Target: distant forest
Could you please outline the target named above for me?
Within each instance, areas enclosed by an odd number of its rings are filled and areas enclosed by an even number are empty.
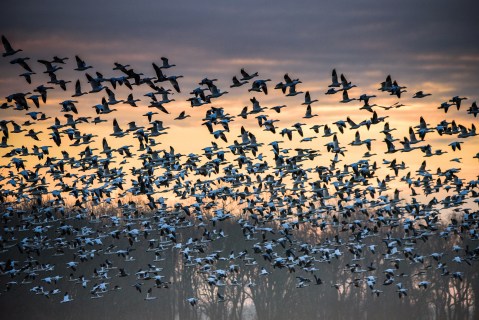
[[[123,210],[119,217],[107,215],[89,217],[76,215],[74,210],[61,220],[51,215],[49,222],[40,224],[49,229],[41,235],[24,230],[23,236],[34,242],[36,237],[41,237],[45,248],[40,251],[25,245],[8,246],[14,240],[4,231],[3,251],[16,260],[18,272],[9,274],[11,261],[2,264],[3,275],[0,279],[3,289],[0,298],[3,313],[12,315],[16,319],[51,319],[61,314],[64,319],[93,318],[131,319],[136,317],[170,319],[381,319],[478,319],[479,283],[477,268],[478,247],[471,226],[477,223],[477,214],[466,210],[442,221],[435,216],[408,229],[408,219],[390,217],[383,223],[369,219],[368,211],[353,210],[339,218],[330,212],[332,224],[324,225],[298,222],[290,227],[283,221],[260,216],[255,220],[239,216],[216,220],[205,210],[202,216],[204,223],[180,210],[171,210],[162,214]],[[169,221],[176,221],[176,238],[172,242],[160,227]],[[100,294],[88,291],[103,281],[109,288]],[[69,292],[75,301],[68,304],[58,304],[64,292]],[[57,283],[46,284],[43,279],[47,276],[62,275]],[[66,264],[73,260],[82,263],[78,270],[71,270]],[[58,296],[43,294],[56,288],[62,290]],[[17,217],[5,221],[5,226],[18,224]],[[90,236],[101,238],[101,245],[91,242]],[[56,241],[66,241],[68,247],[62,250]],[[88,288],[82,288],[82,277],[89,280]],[[147,221],[157,226],[147,233]],[[189,303],[191,296],[198,300],[194,306]],[[36,286],[42,286],[42,292],[32,292]],[[49,271],[33,272],[53,266]]]

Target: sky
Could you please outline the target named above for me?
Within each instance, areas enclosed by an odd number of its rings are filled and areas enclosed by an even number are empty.
[[[266,65],[265,70],[277,73],[292,72],[308,78],[323,80],[332,67],[343,68],[350,74],[366,74],[370,72],[391,73],[410,82],[415,81],[458,81],[458,89],[472,90],[477,79],[479,47],[475,40],[479,35],[476,13],[479,6],[475,1],[403,1],[399,3],[391,1],[303,1],[299,3],[288,1],[246,1],[236,2],[210,1],[199,3],[195,1],[140,1],[134,3],[120,0],[113,2],[84,1],[71,3],[56,1],[5,1],[3,7],[4,17],[0,23],[1,31],[32,55],[65,54],[80,54],[96,65],[116,59],[143,66],[163,55],[173,58],[185,72],[204,74],[208,72],[229,75],[237,69],[236,65]]]
[[[313,104],[313,113],[320,115],[305,124],[328,123],[351,116],[357,122],[372,116],[368,112],[359,110],[360,104],[354,102],[346,105],[338,103],[340,95],[328,96],[324,95],[330,80],[331,69],[335,68],[359,87],[350,90],[350,96],[357,97],[362,93],[376,94],[382,99],[373,102],[381,105],[392,104],[397,100],[376,91],[389,73],[409,90],[401,100],[407,107],[382,113],[389,116],[398,129],[398,139],[410,126],[418,124],[421,114],[434,126],[442,119],[455,119],[468,127],[478,121],[464,111],[479,97],[479,32],[479,3],[475,1],[334,1],[170,1],[89,1],[3,1],[0,29],[14,47],[23,49],[22,56],[31,57],[30,64],[36,73],[33,84],[37,85],[49,79],[40,72],[43,68],[36,59],[49,59],[54,55],[70,57],[66,67],[59,72],[62,78],[72,80],[81,79],[83,87],[88,89],[84,75],[74,70],[74,55],[78,55],[95,67],[91,72],[99,71],[108,76],[121,75],[112,70],[113,62],[127,64],[148,76],[155,76],[151,63],[161,63],[160,57],[167,57],[177,66],[164,72],[183,76],[179,81],[183,93],[171,96],[177,100],[168,105],[171,115],[159,115],[172,130],[161,140],[164,146],[173,145],[182,153],[196,152],[212,140],[205,128],[198,128],[198,123],[208,107],[191,109],[186,99],[202,78],[217,78],[219,88],[230,92],[213,104],[236,116],[254,95],[267,107],[285,103],[289,106],[282,114],[268,113],[273,118],[280,119],[279,127],[287,127],[297,122],[304,113],[300,96],[287,98],[271,88],[287,73],[302,80],[299,90],[308,91],[320,102]],[[0,102],[9,94],[34,89],[18,77],[20,66],[8,64],[9,57],[0,59]],[[270,78],[270,95],[248,93],[247,86],[230,89],[231,79],[243,67],[250,72],[258,71],[262,79]],[[135,91],[135,97],[142,100],[138,109],[118,106],[119,111],[105,118],[117,118],[122,128],[133,119],[139,124],[149,126],[140,115],[147,111],[148,100],[141,91]],[[477,151],[477,137],[465,147],[468,159],[464,164],[467,178],[474,177],[476,160],[471,158]],[[436,107],[456,95],[468,97],[460,111],[452,110],[446,115]],[[70,97],[56,89],[49,99],[49,104],[42,109],[52,116],[60,116],[58,103]],[[91,107],[99,102],[101,95],[80,97],[78,107],[84,115],[95,116]],[[255,119],[251,117],[243,122],[235,121],[235,133],[244,125],[266,140],[275,138],[257,128]],[[0,109],[0,119],[25,119],[25,114]],[[36,142],[17,135],[11,143],[30,146]],[[419,89],[433,95],[420,101],[410,98]],[[92,128],[107,135],[112,131],[111,122]],[[184,109],[193,116],[180,122],[172,119]],[[380,127],[371,130],[370,137],[381,139]],[[117,92],[118,98],[125,98],[129,91],[121,87]],[[436,137],[445,150],[450,138]],[[317,138],[315,146],[322,150],[326,140]],[[354,136],[352,130],[344,140],[346,144]],[[375,151],[381,153],[386,150],[382,143]],[[112,144],[120,145],[124,142],[108,138]],[[367,150],[363,149],[350,157],[358,157]],[[418,163],[423,159],[417,157],[409,160]],[[230,141],[236,138],[230,133]]]

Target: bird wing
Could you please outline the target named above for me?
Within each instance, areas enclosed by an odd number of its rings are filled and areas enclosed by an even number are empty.
[[[305,102],[309,102],[311,101],[310,92],[308,91],[306,91],[305,96]]]
[[[168,60],[169,59],[165,57],[161,57],[161,59],[163,62],[163,66],[169,66]]]
[[[338,78],[337,74],[336,69],[333,69],[332,72],[332,81],[333,83],[337,83],[338,82]]]
[[[180,88],[178,83],[176,79],[172,78],[167,79],[169,80],[171,84],[178,93],[180,93]]]
[[[284,76],[285,82],[288,83],[292,83],[292,80],[288,74],[286,73]]]
[[[113,121],[113,128],[115,133],[121,132],[122,131],[118,124],[117,119],[116,121],[116,117]]]
[[[77,65],[79,68],[85,65],[85,63],[77,54],[75,57]]]
[[[2,35],[2,42],[5,49],[5,51],[9,52],[10,51],[14,51],[11,45],[8,40],[7,40],[5,36]]]
[[[166,78],[160,68],[161,67],[159,67],[154,63],[152,63],[154,69],[157,77],[158,81],[164,81]]]

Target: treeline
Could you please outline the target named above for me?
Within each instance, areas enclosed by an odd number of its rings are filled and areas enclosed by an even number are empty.
[[[2,311],[16,319],[49,319],[61,314],[67,319],[103,318],[122,319],[159,317],[163,319],[367,319],[477,319],[479,315],[479,275],[477,271],[477,242],[469,238],[467,230],[442,234],[450,222],[444,222],[441,229],[421,238],[408,237],[401,228],[379,228],[376,232],[358,242],[351,232],[341,227],[321,229],[306,223],[298,225],[291,235],[285,237],[284,228],[277,225],[282,221],[272,221],[266,224],[270,229],[258,231],[250,239],[246,239],[236,219],[231,218],[211,224],[178,228],[176,243],[166,243],[160,233],[153,232],[147,238],[140,236],[133,241],[124,235],[117,239],[105,235],[101,246],[91,246],[98,250],[74,272],[66,266],[67,262],[78,259],[73,250],[57,256],[53,246],[38,252],[22,252],[15,247],[4,246],[2,261],[7,257],[22,264],[29,259],[38,264],[53,264],[55,269],[46,274],[39,272],[33,280],[26,277],[26,270],[12,277],[4,273],[0,280],[4,290],[0,296]],[[85,220],[73,220],[69,222],[76,228],[90,227],[96,234],[107,235],[111,227],[107,220],[100,220],[85,224]],[[136,273],[154,266],[162,270],[153,274],[165,276],[160,285],[151,279],[141,279]],[[97,298],[89,292],[92,286],[102,281],[108,283],[109,290]],[[62,293],[48,298],[29,290],[40,285],[47,290],[58,288]],[[106,279],[94,278],[95,271],[102,267],[107,258],[112,267]],[[388,239],[400,239],[399,252],[392,255],[387,254]],[[114,250],[105,251],[111,245],[119,249],[129,248],[132,259],[128,261]],[[46,236],[52,239],[58,236],[58,222],[51,222]],[[56,284],[46,284],[41,278],[60,274],[63,278]],[[74,298],[73,303],[59,304],[64,292],[69,292]],[[274,264],[274,258],[282,257],[295,262],[288,265]],[[208,278],[225,270],[225,276],[212,284]],[[323,259],[325,248],[339,250],[328,259]],[[81,275],[90,280],[85,289],[76,281]],[[195,240],[194,250],[185,255],[186,244]],[[152,239],[161,250],[147,250]],[[375,277],[374,290],[368,286],[368,277]],[[151,287],[154,299],[146,301],[146,293]],[[360,254],[351,249],[358,244],[363,245]],[[192,307],[187,298],[194,298],[199,301]],[[352,222],[359,218],[356,214],[344,220]],[[266,248],[271,243],[273,250],[268,256]],[[399,282],[405,291],[399,298]],[[119,268],[124,269],[128,276],[120,276]],[[368,247],[375,245],[377,252],[373,253]],[[418,285],[423,281],[428,283],[426,287]],[[34,236],[25,231],[24,236]],[[141,292],[134,287],[139,284]]]

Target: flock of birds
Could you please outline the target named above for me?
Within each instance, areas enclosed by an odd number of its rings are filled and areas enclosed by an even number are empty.
[[[147,76],[124,64],[114,63],[114,69],[121,75],[107,77],[97,71],[79,56],[75,56],[76,68],[85,78],[76,80],[73,87],[58,74],[69,58],[56,57],[37,60],[50,80],[33,88],[33,92],[10,93],[0,105],[1,110],[14,110],[19,115],[13,119],[0,119],[5,164],[0,166],[0,198],[3,230],[0,236],[0,274],[8,279],[5,292],[17,286],[28,286],[33,294],[49,297],[60,295],[59,302],[66,303],[78,298],[56,286],[60,282],[71,281],[94,299],[122,289],[114,279],[127,277],[136,291],[146,295],[144,300],[155,300],[154,289],[175,286],[162,275],[161,258],[169,250],[179,251],[186,267],[197,269],[210,287],[217,287],[218,302],[225,301],[223,286],[241,285],[246,288],[256,285],[238,280],[242,268],[256,268],[260,276],[269,277],[275,268],[299,273],[297,288],[321,284],[321,266],[347,254],[351,261],[346,267],[355,280],[351,283],[378,296],[392,286],[401,299],[409,290],[402,282],[401,264],[423,264],[424,271],[415,285],[427,289],[430,284],[426,275],[434,271],[454,281],[463,281],[463,275],[455,266],[476,263],[479,250],[455,245],[451,252],[436,252],[424,255],[415,244],[433,238],[448,239],[458,234],[467,239],[479,240],[479,216],[472,206],[479,203],[478,180],[463,181],[457,168],[428,169],[426,160],[417,168],[409,168],[406,162],[388,158],[379,164],[373,160],[372,146],[384,143],[387,157],[400,153],[414,152],[414,157],[437,157],[448,153],[427,142],[431,135],[452,137],[449,152],[461,151],[461,145],[477,136],[476,127],[443,120],[434,127],[421,117],[418,124],[409,128],[409,135],[400,140],[391,134],[395,129],[374,108],[388,110],[405,106],[398,101],[387,107],[370,103],[376,95],[364,94],[352,99],[348,92],[356,86],[334,70],[326,95],[343,94],[340,103],[359,101],[371,117],[357,123],[350,118],[311,126],[312,136],[305,136],[305,123],[298,122],[290,127],[278,128],[272,114],[285,112],[286,104],[265,108],[255,96],[239,115],[231,115],[223,108],[211,105],[228,92],[219,88],[216,79],[203,78],[188,99],[191,108],[206,108],[202,124],[215,140],[199,154],[179,154],[173,148],[161,149],[159,139],[170,130],[160,116],[171,113],[167,107],[173,93],[182,93],[181,75],[166,75],[176,66],[164,57],[159,65],[152,63],[154,76]],[[243,125],[237,138],[231,138],[231,123],[255,117],[261,129],[289,140],[298,139],[305,143],[321,137],[329,140],[324,146],[325,155],[315,148],[282,148],[283,141],[275,140],[265,144]],[[125,125],[105,115],[116,113],[121,103],[136,108],[142,100],[133,96],[137,87],[147,88],[148,110],[145,114],[149,127],[139,126],[134,120]],[[233,219],[251,246],[240,252],[223,253],[209,250],[212,242],[227,239],[220,223]],[[303,95],[304,121],[316,118],[311,107],[319,101],[300,89],[301,80],[286,75],[274,88],[287,96]],[[241,77],[233,77],[230,89],[249,86],[248,92],[268,95],[270,79],[260,79],[258,72],[250,73],[241,68]],[[25,71],[21,75],[29,86],[38,77],[27,57],[17,57],[22,50],[15,49],[3,35],[4,57]],[[307,224],[325,234],[335,234],[320,243],[300,242],[295,235]],[[338,139],[347,130],[356,131],[350,148],[367,149],[360,161],[348,163],[348,150]],[[51,118],[44,109],[52,107],[48,98],[52,90],[72,97],[59,103],[65,118]],[[379,93],[399,98],[408,91],[388,75],[379,87]],[[101,149],[94,148],[94,125],[111,120],[113,128],[109,137],[102,137]],[[85,95],[98,97],[99,103],[93,106],[96,117],[85,116],[78,111],[79,98]],[[141,250],[151,254],[151,262],[135,273],[128,265]],[[438,106],[446,112],[453,106],[459,110],[467,98],[456,96]],[[133,137],[139,144],[112,148],[108,141]],[[381,125],[383,137],[364,139],[365,130]],[[384,255],[384,265],[362,263],[366,255]],[[54,265],[47,260],[56,255],[73,257],[66,265]],[[105,203],[115,210],[115,214],[96,215],[95,209]],[[444,209],[454,210],[460,217],[448,220],[439,213]],[[124,100],[117,99],[118,87],[128,88],[131,92]],[[473,120],[479,112],[474,101],[466,112]],[[184,239],[181,232],[186,229],[195,230],[198,236]],[[124,173],[123,165],[136,162],[142,165]],[[169,205],[161,193],[174,195],[175,205]],[[431,94],[418,90],[412,97],[421,100]],[[36,140],[33,148],[21,146],[23,139]],[[48,133],[35,128],[48,120]],[[330,154],[330,166],[316,165]],[[191,116],[182,111],[174,120],[181,121]],[[227,201],[235,203],[237,214],[223,204]],[[191,297],[187,300],[193,307],[200,301],[200,297]],[[61,157],[52,156],[52,150],[61,150]],[[122,262],[112,262],[111,256],[122,257]],[[378,241],[376,237],[381,231],[387,236]],[[14,145],[8,144],[14,135],[18,137]],[[451,162],[461,163],[462,158],[456,157]],[[258,258],[267,265],[258,267]],[[101,221],[102,229],[93,227]],[[388,173],[380,176],[381,169]]]

